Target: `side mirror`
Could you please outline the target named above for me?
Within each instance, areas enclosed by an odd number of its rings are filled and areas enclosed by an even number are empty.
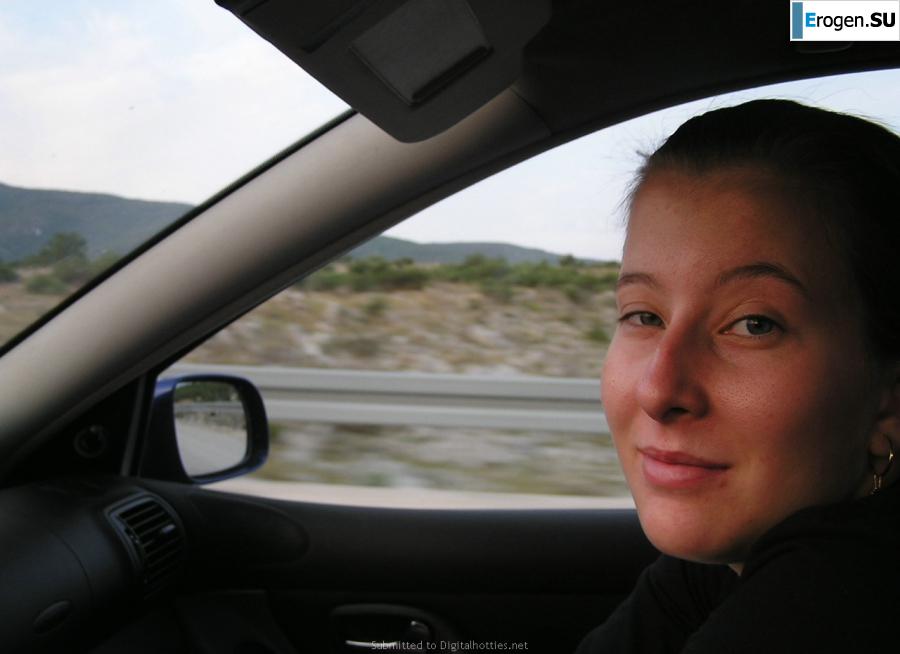
[[[159,380],[156,384],[148,433],[145,438],[139,473],[143,476],[172,481],[203,484],[241,475],[260,467],[265,461],[268,453],[268,426],[263,402],[259,392],[252,383],[242,378],[220,375],[191,375]]]

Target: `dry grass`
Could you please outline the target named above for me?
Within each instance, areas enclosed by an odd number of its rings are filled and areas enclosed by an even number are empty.
[[[616,317],[612,296],[608,291],[573,300],[557,289],[516,289],[509,302],[496,302],[475,286],[458,283],[434,283],[422,289],[385,292],[309,291],[289,289],[232,325],[189,355],[189,362],[294,366],[400,371],[521,374],[572,377],[598,377],[608,342],[601,335],[612,333]]]

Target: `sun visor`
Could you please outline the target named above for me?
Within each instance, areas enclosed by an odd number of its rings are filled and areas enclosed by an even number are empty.
[[[524,47],[550,19],[552,0],[216,0],[342,99],[400,141],[410,142],[426,139],[452,126],[510,86],[519,75]]]

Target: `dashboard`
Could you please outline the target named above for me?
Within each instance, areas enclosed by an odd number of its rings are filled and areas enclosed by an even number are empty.
[[[83,652],[93,654],[160,652],[207,652],[238,651],[249,642],[254,652],[281,654],[294,652],[271,617],[260,583],[259,571],[269,565],[295,562],[304,551],[305,535],[299,525],[277,510],[186,485],[118,477],[63,478],[0,491],[0,616],[0,639],[6,652]],[[284,537],[252,543],[234,534],[250,532]]]
[[[131,483],[84,479],[74,479],[40,483],[6,490],[0,493],[0,541],[3,553],[0,559],[0,612],[0,641],[9,645],[11,651],[59,651],[62,643],[78,643],[90,634],[95,637],[128,620],[174,585],[183,571],[187,548],[184,526],[171,506],[156,494]]]

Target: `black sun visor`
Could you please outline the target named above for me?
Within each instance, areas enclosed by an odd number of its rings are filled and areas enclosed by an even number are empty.
[[[519,75],[524,47],[550,19],[551,0],[274,0],[216,0],[342,99],[400,141],[421,141],[450,127],[510,86]]]

